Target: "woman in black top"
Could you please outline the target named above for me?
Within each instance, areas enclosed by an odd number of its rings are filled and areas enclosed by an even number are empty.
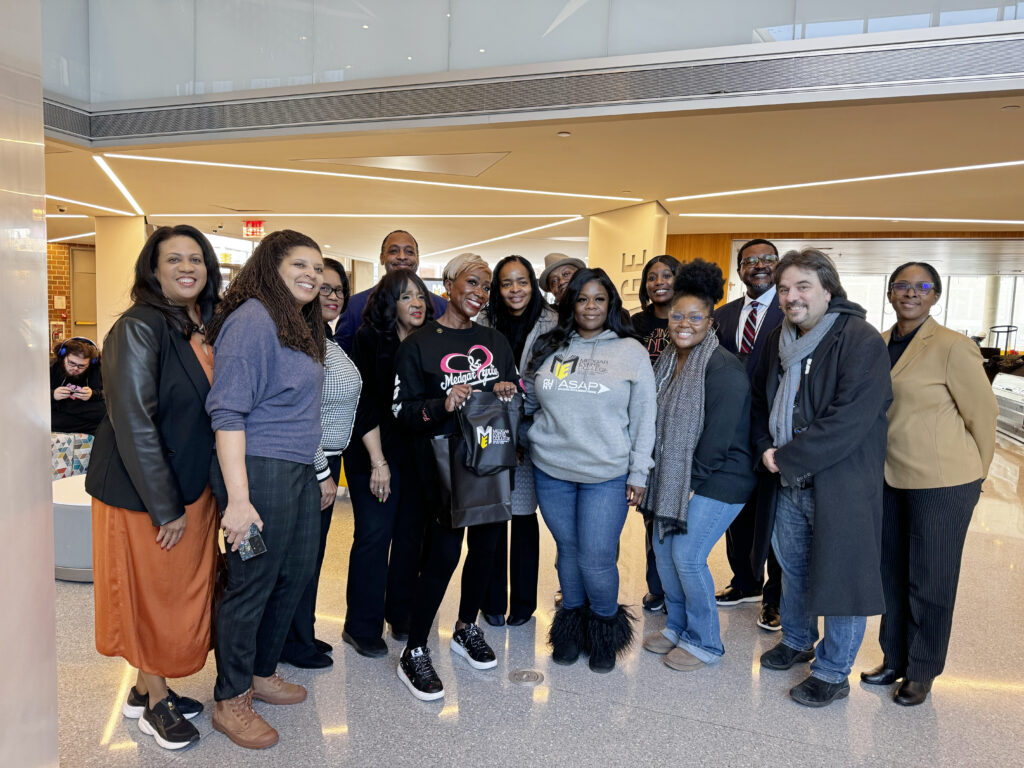
[[[646,636],[644,649],[663,656],[667,667],[686,672],[716,662],[723,655],[713,581],[706,562],[712,548],[741,509],[756,484],[749,441],[750,387],[743,363],[720,346],[712,328],[712,308],[723,297],[724,281],[720,268],[698,259],[678,268],[667,326],[672,346],[661,355],[655,368],[658,403],[655,461],[643,505],[646,516],[653,518],[654,545],[668,616],[666,629]]]
[[[391,626],[391,635],[397,640],[407,639],[412,590],[417,573],[423,530],[422,498],[409,441],[401,436],[391,409],[395,375],[395,356],[400,344],[408,335],[434,317],[428,289],[414,272],[402,268],[386,273],[368,297],[362,323],[353,338],[352,358],[364,380],[355,417],[354,438],[343,454],[353,510],[354,530],[348,569],[346,618],[342,638],[364,657],[387,656],[387,646],[382,637],[385,619]]]
[[[516,467],[512,497],[511,547],[508,546],[508,526],[503,532],[496,550],[489,585],[482,608],[485,621],[495,627],[506,624],[505,611],[509,606],[508,625],[515,626],[525,624],[536,610],[539,561],[539,530],[532,464],[524,450],[520,466]],[[497,329],[508,340],[521,371],[526,369],[527,357],[535,339],[553,328],[557,322],[557,313],[545,300],[531,264],[521,256],[513,255],[501,260],[495,268],[490,290],[493,298],[476,322]]]
[[[462,254],[444,268],[444,284],[450,300],[440,320],[430,322],[403,342],[396,357],[396,389],[393,409],[400,426],[419,435],[421,491],[435,509],[439,505],[437,483],[425,439],[456,432],[455,410],[465,404],[474,391],[491,391],[504,400],[515,395],[518,376],[511,348],[500,332],[471,322],[488,301],[491,273],[483,259],[474,254]],[[444,688],[431,662],[426,640],[450,579],[460,560],[464,530],[444,528],[435,519],[428,524],[421,572],[416,585],[408,641],[397,672],[416,698],[429,701],[444,696]],[[459,614],[449,647],[479,670],[496,666],[495,656],[475,622],[489,580],[495,548],[504,526],[501,522],[468,527],[468,555],[463,568]]]

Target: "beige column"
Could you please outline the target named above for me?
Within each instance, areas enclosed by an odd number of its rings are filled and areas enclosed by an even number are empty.
[[[145,218],[140,216],[97,216],[95,220],[96,228],[96,313],[97,327],[93,338],[102,345],[104,338],[116,319],[130,304],[130,291],[134,278],[134,266],[147,236]]]
[[[0,765],[23,768],[58,765],[55,600],[52,490],[49,456],[48,337],[42,83],[41,9],[39,0],[10,0],[0,6],[0,122],[0,323],[5,330],[0,382],[6,404],[0,422],[4,450],[0,468],[2,552],[0,562],[0,646],[5,661],[0,686]]]
[[[374,286],[374,266],[371,262],[353,259],[352,264],[352,273],[349,278],[352,284],[351,290],[353,294],[361,292]]]
[[[638,294],[642,269],[648,259],[665,253],[669,213],[655,201],[590,216],[589,223],[588,266],[605,270],[617,286],[626,309],[632,312],[640,307]]]

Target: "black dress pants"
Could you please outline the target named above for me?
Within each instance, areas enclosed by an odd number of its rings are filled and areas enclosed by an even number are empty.
[[[217,666],[217,678],[214,694],[217,701],[236,697],[246,692],[251,685],[253,676],[268,677],[274,673],[300,597],[313,575],[319,538],[319,516],[320,494],[313,466],[277,459],[245,456],[249,485],[249,500],[263,521],[262,537],[268,551],[245,561],[229,548],[227,556],[228,584],[218,611],[215,654]],[[216,453],[211,466],[210,485],[222,511],[227,505],[227,493]]]
[[[424,526],[422,494],[417,484],[418,475],[410,462],[398,461],[389,466],[391,495],[382,503],[369,489],[370,474],[347,473],[353,510],[354,530],[347,578],[345,631],[357,638],[381,638],[385,620],[403,631],[408,629],[414,588],[420,565]]]
[[[881,568],[886,611],[882,618],[879,639],[887,667],[906,673],[907,678],[916,681],[926,681],[938,676],[943,670],[947,653],[963,549],[969,524],[980,495],[982,480],[961,485],[930,489],[903,490],[884,485]]]
[[[755,550],[756,527],[755,523],[758,505],[758,492],[757,488],[726,531],[726,542],[727,558],[733,574],[730,586],[744,593],[752,593],[762,592],[762,603],[776,606],[780,604],[782,577],[781,568],[769,543],[767,550],[767,581],[764,580],[765,562],[754,564],[752,554]]]
[[[458,620],[465,623],[475,623],[492,572],[495,550],[506,523],[494,523],[472,526],[467,529],[448,529],[433,520],[429,524],[424,542],[423,565],[414,593],[408,644],[409,649],[426,645],[429,633],[451,578],[460,560],[464,535],[467,540],[468,550],[462,573],[460,602]]]
[[[660,577],[657,568],[655,552],[653,546],[653,538],[654,518],[645,516],[644,524],[645,530],[646,580],[649,593],[660,596],[664,596],[664,591]]]
[[[508,524],[500,524],[502,529],[496,546],[491,574],[482,609],[485,614],[504,615],[507,608],[510,616],[529,617],[536,611],[539,563],[539,526],[537,514],[534,512],[526,515],[514,515]],[[508,580],[506,589],[506,573]]]
[[[300,597],[282,652],[281,661],[300,661],[318,653],[314,643],[315,614],[319,581],[325,556],[328,536],[333,515],[333,505],[320,511],[319,526],[319,541],[314,574]],[[330,475],[336,484],[340,478],[341,464],[341,455],[327,457]]]

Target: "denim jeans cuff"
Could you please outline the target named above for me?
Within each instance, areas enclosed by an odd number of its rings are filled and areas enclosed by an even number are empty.
[[[814,669],[812,664],[811,676],[819,679],[827,683],[834,684],[838,684],[848,680],[848,675],[843,675],[838,672],[828,670]]]
[[[676,645],[706,664],[713,664],[719,662],[725,652],[717,653],[688,641],[681,639]]]

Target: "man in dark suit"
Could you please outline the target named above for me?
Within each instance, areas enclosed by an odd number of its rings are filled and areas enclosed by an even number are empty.
[[[397,269],[409,269],[416,273],[419,264],[418,243],[411,234],[403,230],[395,230],[386,236],[381,247],[380,262],[387,273]],[[373,287],[351,296],[345,310],[338,319],[335,331],[335,340],[347,354],[351,354],[355,334],[362,322],[362,314]],[[434,317],[440,317],[446,309],[447,301],[432,293],[430,297],[434,311]]]
[[[774,276],[779,257],[775,245],[765,239],[755,239],[744,244],[737,253],[737,271],[747,290],[744,296],[722,306],[714,313],[719,341],[724,348],[735,354],[745,363],[748,377],[752,377],[766,339],[774,329],[780,325],[784,316],[777,299]],[[761,601],[762,605],[757,625],[769,631],[780,631],[779,609],[781,590],[781,570],[770,545],[771,533],[767,526],[768,514],[763,505],[766,494],[760,484],[726,532],[727,557],[734,575],[729,585],[715,595],[718,606],[733,606],[741,603]],[[768,577],[766,584],[763,577],[766,560]]]

